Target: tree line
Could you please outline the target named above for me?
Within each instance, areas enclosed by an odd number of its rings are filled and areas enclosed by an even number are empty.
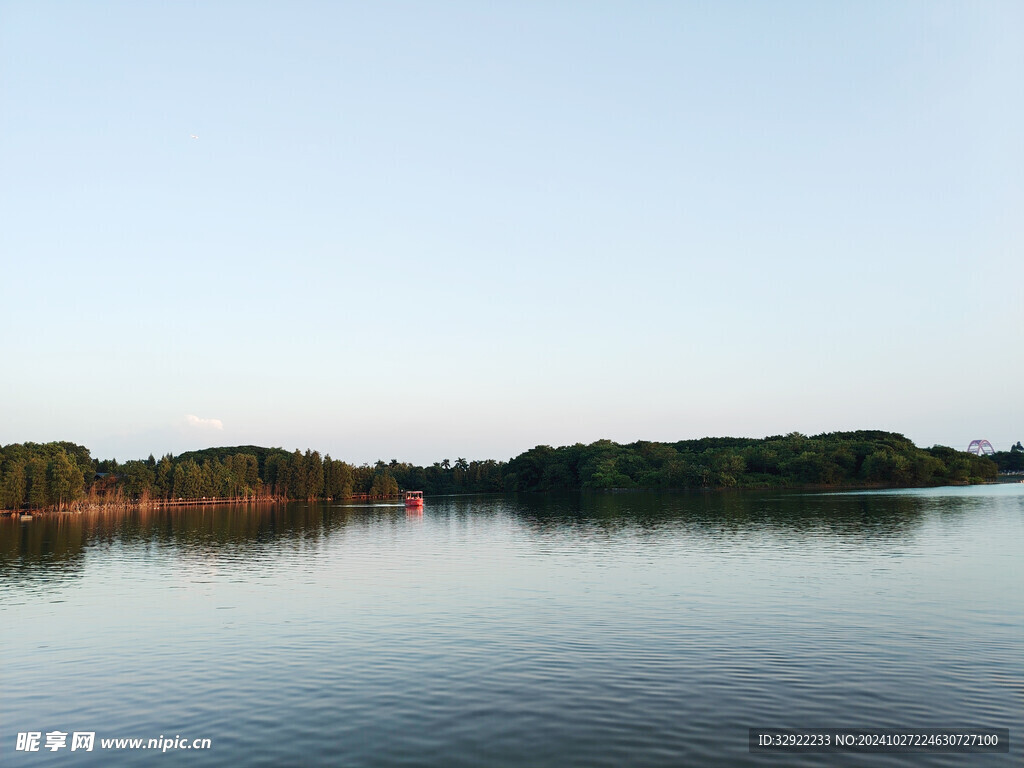
[[[396,496],[401,489],[417,489],[436,494],[476,491],[492,492],[502,490],[502,461],[445,460],[426,467],[399,462],[354,465],[311,450],[289,452],[282,449],[253,446],[223,447],[123,462],[93,459],[86,447],[67,442],[11,444],[0,448],[0,509],[22,509],[64,508],[78,504],[132,504],[159,500],[236,499],[296,500],[343,499],[358,496],[383,497]]]
[[[145,503],[152,500],[239,499],[313,500],[395,496],[402,489],[417,489],[433,495],[465,492],[538,491],[589,489],[686,489],[872,485],[883,486],[916,486],[984,482],[995,478],[1000,468],[1024,468],[1024,453],[1019,444],[998,461],[942,446],[922,449],[900,434],[880,431],[831,432],[810,437],[795,432],[761,439],[719,437],[666,443],[641,441],[624,445],[607,440],[561,447],[537,446],[507,461],[448,459],[423,467],[394,460],[356,466],[309,449],[304,452],[256,446],[223,447],[123,462],[93,459],[88,448],[68,442],[10,444],[0,448],[0,509],[68,508],[82,503]]]
[[[1024,445],[1020,440],[1007,451],[999,452],[994,453],[991,458],[997,466],[1000,472],[1005,472],[1020,473],[1024,472]]]
[[[943,446],[921,449],[901,434],[879,431],[831,432],[811,437],[796,432],[759,439],[722,437],[664,443],[641,441],[623,446],[608,440],[562,447],[538,446],[509,461],[503,482],[505,490],[540,491],[573,489],[652,488],[760,488],[814,486],[918,486],[983,482],[996,478],[998,466],[989,459]]]

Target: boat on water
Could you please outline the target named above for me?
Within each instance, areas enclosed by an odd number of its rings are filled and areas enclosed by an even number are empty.
[[[406,507],[423,507],[423,491],[406,491],[404,501]]]

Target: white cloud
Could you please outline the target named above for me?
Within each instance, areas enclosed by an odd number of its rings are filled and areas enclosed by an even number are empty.
[[[206,429],[223,430],[223,423],[220,419],[210,418],[203,418],[190,414],[184,418],[189,426],[200,429]]]

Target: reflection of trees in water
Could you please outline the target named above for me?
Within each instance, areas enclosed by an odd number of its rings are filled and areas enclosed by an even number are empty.
[[[265,559],[320,546],[330,537],[343,535],[348,526],[400,525],[405,523],[404,508],[345,507],[337,505],[295,503],[268,505],[241,505],[105,511],[77,514],[39,515],[29,522],[0,518],[0,580],[47,578],[80,575],[89,550],[119,547],[172,549],[177,558],[208,562],[212,557],[257,562]]]
[[[791,536],[795,535],[879,538],[903,538],[919,528],[926,513],[936,508],[936,500],[912,495],[836,494],[802,494],[779,492],[736,491],[707,492],[644,492],[517,495],[511,505],[515,515],[538,532],[552,532],[568,529],[609,532],[624,529],[652,532],[662,529],[683,529],[695,535],[740,535],[753,532]],[[962,510],[962,499],[948,508]]]
[[[0,518],[0,584],[13,583],[19,585],[44,578],[74,578],[82,575],[87,533],[82,516],[74,514],[36,516],[32,521],[23,522],[15,518]]]
[[[427,519],[443,519],[467,528],[489,518],[507,518],[537,535],[597,539],[623,535],[654,536],[674,532],[708,540],[755,535],[783,538],[788,543],[833,537],[846,541],[899,540],[913,536],[928,514],[940,513],[945,521],[985,508],[993,502],[983,495],[936,496],[925,493],[864,493],[812,494],[760,491],[567,493],[440,497],[427,500]],[[403,506],[387,506],[290,503],[273,505],[241,505],[134,510],[36,516],[31,522],[0,518],[0,584],[47,578],[76,577],[82,573],[87,556],[104,557],[103,550],[115,547],[158,548],[187,563],[222,559],[257,564],[322,547],[333,537],[344,537],[355,531],[372,534],[409,525]]]

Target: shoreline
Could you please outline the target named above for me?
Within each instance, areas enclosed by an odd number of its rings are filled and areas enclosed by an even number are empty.
[[[224,506],[229,505],[251,505],[268,506],[281,504],[390,500],[401,498],[401,494],[378,495],[356,494],[342,498],[292,499],[274,496],[222,498],[141,500],[133,502],[121,500],[109,502],[77,502],[61,508],[48,507],[32,509],[0,509],[0,517],[11,518],[93,513]],[[972,483],[965,481],[936,484],[895,485],[887,484],[816,484],[665,488],[586,488],[558,491],[507,491],[498,493],[540,495],[552,493],[580,493],[619,494],[660,492],[679,493],[710,493],[755,491],[836,492],[891,490],[952,487],[968,487],[974,485],[994,485],[1024,483],[1021,473],[1000,474],[997,479],[979,483]],[[436,498],[452,494],[435,494]]]
[[[202,507],[233,505],[266,505],[335,501],[333,498],[303,499],[292,499],[274,496],[253,497],[143,500],[133,502],[121,500],[108,502],[87,501],[77,502],[61,507],[51,507],[16,509],[0,509],[0,517],[41,516],[60,514],[79,514],[95,512],[152,510],[159,509]],[[374,496],[367,494],[357,494],[337,500],[342,501],[353,501],[399,499],[401,495]]]

